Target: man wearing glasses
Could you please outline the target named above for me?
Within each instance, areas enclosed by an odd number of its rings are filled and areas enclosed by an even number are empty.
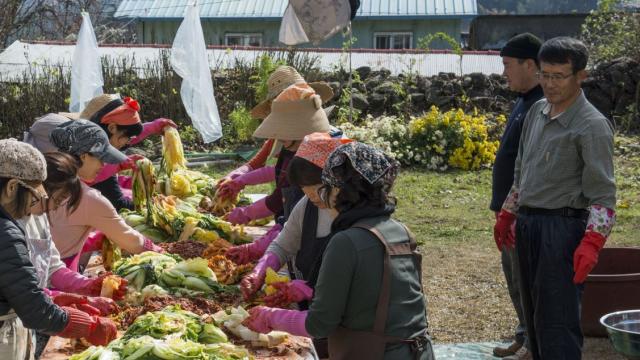
[[[538,55],[541,70],[538,74],[545,97],[532,106],[524,123],[515,165],[513,186],[502,207],[494,228],[494,235],[499,246],[517,246],[521,279],[521,293],[530,348],[534,359],[580,359],[583,340],[580,324],[580,300],[584,281],[597,262],[598,253],[607,239],[615,220],[616,191],[613,166],[613,126],[585,97],[580,85],[587,75],[585,70],[588,59],[587,49],[581,41],[566,37],[557,37],[549,40],[543,44]],[[509,229],[516,222],[515,238]]]

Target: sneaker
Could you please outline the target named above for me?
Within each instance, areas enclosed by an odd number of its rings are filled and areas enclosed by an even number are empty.
[[[516,354],[509,356],[503,358],[506,360],[532,360],[533,358],[531,352],[529,352],[527,348],[523,346],[515,353]]]
[[[514,341],[509,346],[505,347],[501,347],[499,346],[494,348],[493,351],[494,356],[498,357],[503,358],[507,356],[515,355],[518,350],[523,347],[522,344]]]

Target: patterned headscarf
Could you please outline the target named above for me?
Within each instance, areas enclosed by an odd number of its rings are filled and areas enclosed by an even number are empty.
[[[339,188],[344,185],[344,180],[336,175],[333,170],[347,161],[349,161],[352,167],[369,183],[373,184],[381,180],[385,183],[393,183],[397,175],[398,169],[398,163],[378,149],[359,142],[352,142],[339,147],[329,156],[323,169],[322,178],[323,183],[330,186]]]
[[[302,158],[312,163],[322,169],[331,153],[339,146],[354,141],[349,139],[333,138],[327,133],[314,133],[306,136],[303,140],[297,151],[295,156]]]

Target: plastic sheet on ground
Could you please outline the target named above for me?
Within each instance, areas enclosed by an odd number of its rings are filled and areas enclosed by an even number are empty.
[[[440,360],[444,359],[477,360],[499,359],[493,355],[492,352],[494,347],[502,344],[497,342],[485,342],[483,343],[470,343],[448,344],[439,344],[435,343],[434,346],[435,359]]]

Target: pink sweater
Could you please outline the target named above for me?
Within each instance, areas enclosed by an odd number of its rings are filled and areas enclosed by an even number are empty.
[[[145,239],[143,235],[125,223],[108,200],[97,190],[91,188],[83,183],[82,188],[83,193],[78,209],[69,215],[66,209],[66,203],[50,213],[51,232],[53,240],[63,259],[77,254],[82,248],[90,232],[97,230],[103,232],[105,236],[125,251],[135,254],[145,251],[144,245]]]

